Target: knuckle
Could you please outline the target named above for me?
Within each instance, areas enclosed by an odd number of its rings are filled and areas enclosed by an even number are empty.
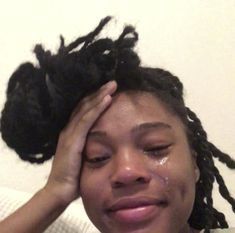
[[[88,102],[90,102],[94,94],[86,96],[80,101],[81,106],[82,105],[83,105],[87,103]]]
[[[65,151],[69,152],[73,144],[73,140],[70,139],[72,138],[65,137],[63,138],[60,139],[62,140],[59,140],[58,146],[62,149],[63,147],[63,151]]]
[[[84,115],[80,118],[79,123],[81,125],[86,125],[89,121],[89,111],[88,113]]]

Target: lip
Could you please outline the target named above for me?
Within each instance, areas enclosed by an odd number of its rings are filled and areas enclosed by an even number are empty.
[[[122,223],[136,223],[145,221],[152,218],[154,216],[158,216],[161,212],[163,208],[167,206],[168,203],[166,199],[160,199],[144,197],[136,197],[134,198],[123,198],[118,200],[112,204],[110,206],[107,210],[109,215],[113,218]]]

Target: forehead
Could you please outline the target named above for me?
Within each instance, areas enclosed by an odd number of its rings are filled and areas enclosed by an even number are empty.
[[[161,122],[172,125],[176,127],[183,127],[183,125],[179,118],[170,111],[157,97],[150,93],[146,92],[121,92],[113,97],[112,103],[108,109],[103,112],[90,131],[96,130],[113,129],[129,128],[133,126],[142,124],[148,122]]]

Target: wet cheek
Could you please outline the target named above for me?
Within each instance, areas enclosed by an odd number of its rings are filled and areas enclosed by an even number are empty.
[[[167,157],[165,157],[159,160],[153,160],[149,161],[149,163],[148,167],[150,168],[150,172],[151,176],[155,182],[160,184],[161,186],[165,188],[169,188],[169,179],[172,175],[171,176],[171,172],[169,169],[169,158]]]
[[[162,188],[163,188],[168,195],[172,197],[175,196],[175,198],[183,200],[187,197],[190,188],[191,190],[193,186],[193,179],[192,174],[191,167],[186,164],[183,162],[179,163],[179,161],[174,161],[174,159],[172,158],[165,158],[160,161],[156,161],[153,163],[151,163],[151,174],[153,178],[156,183],[160,183]]]
[[[182,218],[188,219],[190,215],[192,210],[195,197],[195,184],[193,181],[192,171],[191,170],[189,165],[188,167],[188,164],[181,163],[182,166],[178,166],[174,165],[168,167],[169,171],[169,193],[172,198],[172,203],[174,207],[176,216],[177,216],[177,213],[181,213]]]
[[[157,187],[161,188],[157,190],[163,191],[169,201],[169,215],[171,219],[173,218],[177,224],[181,224],[182,220],[186,222],[191,213],[193,206],[195,196],[194,195],[195,191],[193,183],[191,177],[192,172],[188,166],[176,166],[180,163],[176,163],[169,158],[164,164],[154,163],[152,164],[152,168],[151,170],[153,179]],[[183,165],[182,163],[179,165]],[[182,216],[179,218],[177,217]]]

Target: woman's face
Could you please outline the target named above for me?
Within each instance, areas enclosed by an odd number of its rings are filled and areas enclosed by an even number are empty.
[[[199,176],[199,172],[187,140],[185,129],[180,119],[174,115],[152,94],[143,92],[144,93],[121,93],[115,96],[111,105],[101,116],[90,131],[84,152],[84,161],[80,184],[81,196],[89,218],[102,233],[172,233],[186,232],[188,219],[192,210],[195,196],[195,184]]]

